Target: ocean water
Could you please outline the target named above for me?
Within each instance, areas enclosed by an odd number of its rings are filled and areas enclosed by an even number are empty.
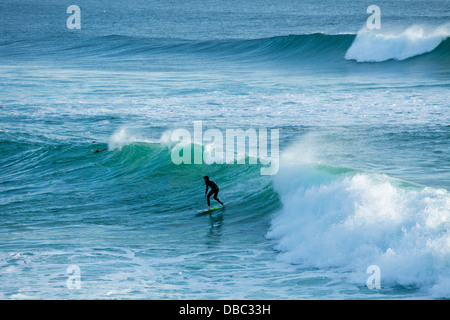
[[[447,0],[419,1],[264,1],[116,1],[33,1],[1,0],[0,11],[0,299],[450,299],[450,57],[450,6]],[[174,164],[171,157],[174,146],[167,136],[177,128],[193,129],[194,121],[201,121],[205,129],[279,129],[280,146],[279,169],[275,175],[260,175],[261,164]],[[203,175],[208,175],[220,186],[220,198],[228,207],[212,215],[195,214],[205,207]],[[381,8],[381,30],[366,29],[367,7],[373,3]],[[81,29],[68,30],[66,7],[74,4],[81,8]],[[369,289],[367,268],[373,264],[380,268],[380,289]],[[71,270],[78,270],[80,288],[70,287]]]

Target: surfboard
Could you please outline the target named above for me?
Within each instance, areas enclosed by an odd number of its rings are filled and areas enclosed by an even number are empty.
[[[197,214],[198,215],[200,215],[213,212],[214,211],[225,208],[221,206],[220,207],[216,207],[208,209],[198,211]]]

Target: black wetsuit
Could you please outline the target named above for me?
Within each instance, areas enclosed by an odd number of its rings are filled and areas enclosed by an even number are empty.
[[[223,204],[217,197],[219,190],[218,186],[212,181],[211,180],[205,181],[206,187],[205,196],[207,194],[208,208],[210,205],[210,198],[214,193],[214,197],[213,198],[221,204],[223,205]],[[206,192],[208,192],[208,187],[212,188],[211,189],[209,193]]]

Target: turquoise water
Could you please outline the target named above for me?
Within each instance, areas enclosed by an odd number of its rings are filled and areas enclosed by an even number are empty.
[[[82,30],[69,30],[65,27],[67,2],[51,1],[39,4],[6,0],[0,4],[0,154],[0,299],[381,299],[450,298],[450,282],[450,115],[448,102],[450,78],[448,7],[447,1],[384,1],[377,3],[382,11],[382,30],[364,31],[367,4],[362,1],[347,2],[267,1],[238,2],[162,1],[78,1],[82,14]],[[182,127],[192,132],[194,120],[217,130],[258,128],[280,129],[280,165],[276,176],[261,176],[259,164],[175,165],[170,158],[174,145],[167,140],[167,134]],[[196,216],[205,207],[203,175],[208,175],[221,187],[219,196],[228,206],[217,214]],[[381,289],[371,290],[366,287],[367,267],[376,264],[381,269]],[[67,267],[77,265],[81,273],[81,289],[67,288]]]

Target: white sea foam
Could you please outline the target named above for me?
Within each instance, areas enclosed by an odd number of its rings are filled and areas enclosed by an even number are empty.
[[[295,152],[289,149],[282,157],[282,163],[279,173],[274,179],[274,186],[280,196],[283,206],[282,210],[274,217],[268,236],[276,240],[281,260],[310,267],[327,268],[341,268],[346,272],[353,274],[352,279],[364,285],[366,267],[374,264],[381,267],[382,285],[399,285],[418,287],[427,291],[427,295],[450,298],[450,196],[448,190],[410,186],[384,175],[363,173],[328,173],[323,167],[317,168],[305,161],[293,162]],[[297,150],[297,155],[302,153]]]
[[[450,23],[445,25],[432,29],[421,26],[414,25],[401,32],[378,32],[371,30],[363,29],[359,31],[353,43],[345,55],[345,59],[352,60],[359,62],[379,62],[392,59],[397,60],[403,60],[432,51],[444,40],[450,35]]]
[[[121,149],[123,146],[138,142],[151,143],[156,143],[159,141],[155,141],[138,135],[131,131],[129,128],[125,127],[121,127],[120,129],[116,130],[110,138],[109,137],[108,145],[110,149]]]

